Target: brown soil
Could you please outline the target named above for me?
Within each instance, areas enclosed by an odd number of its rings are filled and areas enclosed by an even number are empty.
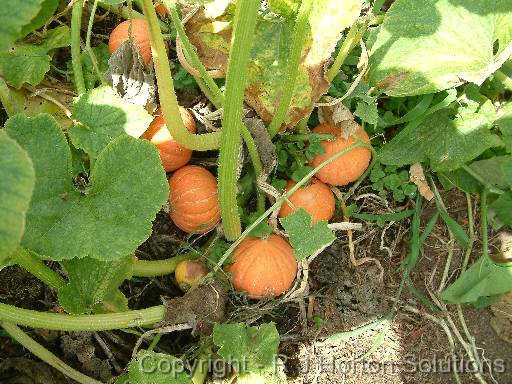
[[[363,232],[354,234],[356,257],[370,256],[379,260],[384,269],[384,281],[380,282],[379,267],[370,262],[355,268],[350,264],[347,236],[342,234],[335,243],[316,258],[310,265],[309,294],[298,301],[282,303],[276,301],[263,304],[247,301],[232,292],[226,311],[232,320],[252,322],[275,321],[282,337],[280,351],[290,383],[425,384],[442,384],[455,382],[448,365],[452,355],[447,337],[442,328],[427,317],[434,315],[439,319],[446,319],[446,314],[429,312],[405,289],[397,315],[374,352],[361,361],[354,361],[371,349],[380,333],[379,329],[370,330],[345,340],[330,344],[324,342],[327,337],[371,323],[389,313],[401,278],[398,268],[407,251],[408,223],[402,222],[389,226],[383,236],[383,246],[390,249],[381,248],[382,228],[369,223]],[[69,364],[89,375],[104,381],[120,373],[128,362],[137,336],[120,331],[70,334],[35,329],[28,333]],[[491,365],[496,383],[512,383],[512,345],[500,339],[489,325],[492,314],[488,309],[478,310],[464,305],[464,315],[479,352]],[[0,383],[66,383],[70,382],[9,339],[5,334],[0,339]],[[30,309],[58,311],[56,295],[19,267],[9,267],[0,272],[0,299],[4,302]],[[438,224],[425,244],[422,256],[411,277],[417,289],[426,292],[427,285],[437,287],[447,252],[448,235],[443,225]],[[171,275],[156,279],[134,279],[122,286],[132,308],[142,308],[161,303],[161,296],[174,297],[182,295]],[[174,229],[166,214],[162,212],[156,220],[152,237],[140,248],[139,258],[165,258],[177,253],[187,243],[184,235]],[[187,330],[164,336],[157,347],[157,351],[179,355],[193,353],[197,340]],[[464,195],[451,191],[443,197],[451,215],[461,223],[467,223]],[[450,276],[452,281],[462,260],[462,251],[455,246]],[[456,339],[455,355],[465,363],[469,360]],[[475,383],[474,375],[461,373],[461,383]],[[368,209],[378,211],[378,205],[370,198],[362,204]],[[484,368],[484,376],[489,383],[493,382],[488,368]],[[450,315],[458,325],[457,314],[450,308]],[[476,243],[473,258],[478,255],[480,245]],[[426,208],[424,222],[433,210]]]

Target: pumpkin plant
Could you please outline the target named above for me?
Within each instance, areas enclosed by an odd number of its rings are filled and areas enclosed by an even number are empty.
[[[69,28],[55,0],[6,0],[0,22],[0,100],[9,118],[0,131],[0,267],[19,264],[54,290],[60,309],[54,314],[0,303],[0,324],[9,335],[41,359],[80,383],[99,383],[69,366],[25,333],[19,326],[65,331],[96,331],[130,328],[151,328],[172,318],[172,304],[131,310],[122,285],[125,280],[175,274],[176,283],[186,293],[174,302],[208,304],[194,297],[206,287],[213,287],[221,303],[225,284],[232,286],[231,295],[244,295],[249,306],[263,299],[279,303],[300,283],[306,283],[307,264],[336,239],[334,230],[351,230],[362,223],[328,223],[332,221],[358,220],[379,225],[410,219],[409,249],[401,264],[402,280],[391,313],[364,328],[381,327],[375,350],[397,312],[404,286],[427,308],[449,315],[446,304],[486,306],[512,290],[509,258],[494,258],[489,249],[489,221],[501,228],[512,225],[512,103],[506,100],[512,90],[512,2],[503,0],[462,5],[450,0],[395,0],[386,12],[380,11],[384,1],[338,0],[250,0],[179,2],[167,0],[72,1]],[[231,358],[248,361],[247,367],[232,367],[230,381],[286,382],[286,376],[275,366],[280,337],[274,324],[213,323],[197,344],[195,359],[208,361],[214,353],[231,365]],[[438,221],[443,223],[453,239],[466,253],[459,277],[451,279],[452,254],[448,255],[435,303],[416,289],[409,275],[419,260],[422,244]],[[155,338],[147,350],[134,351],[132,360],[115,383],[134,382],[204,383],[208,371],[199,364],[186,372],[144,372],[141,362],[149,358],[183,368],[180,358],[152,351],[160,337]],[[480,195],[482,256],[470,266],[471,250],[478,234],[468,233],[448,212],[436,185],[463,190],[471,203],[471,193]],[[163,208],[184,245],[159,261],[133,256],[152,233],[152,222]],[[190,111],[179,105],[170,63],[169,42],[175,46],[181,70],[189,72],[205,98],[196,122]],[[362,212],[358,198],[349,201],[368,174],[373,185],[364,185],[385,197],[386,188],[413,206],[398,212],[379,214]],[[107,45],[92,47],[97,10],[101,7],[125,19],[112,29]],[[73,80],[75,100],[68,100],[46,92],[50,72]],[[423,199],[431,199],[435,213],[421,234]],[[452,26],[459,24],[473,44],[463,44]],[[69,73],[57,64],[70,51]],[[180,324],[201,330],[202,319],[193,314],[193,324]],[[457,307],[467,341],[473,339]],[[477,347],[462,343],[471,360]],[[125,47],[143,60],[127,58]],[[220,124],[209,124],[211,116],[220,117]],[[136,102],[126,95],[139,95],[143,102]],[[205,115],[203,105],[217,110]],[[343,333],[330,339],[349,337]]]

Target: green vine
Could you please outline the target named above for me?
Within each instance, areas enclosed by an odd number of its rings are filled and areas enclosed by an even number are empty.
[[[185,127],[180,115],[178,103],[174,88],[173,81],[166,50],[163,36],[161,32],[157,15],[151,0],[142,0],[144,11],[149,28],[154,63],[162,112],[168,129],[177,142],[190,149],[195,150],[202,151],[215,149],[219,147],[220,139],[220,132],[215,132],[198,135],[190,132]]]
[[[85,93],[86,89],[81,59],[81,39],[80,35],[83,9],[83,0],[78,0],[73,3],[71,25],[71,46],[72,64],[75,86],[77,94],[80,95]]]
[[[302,52],[308,36],[309,28],[308,22],[313,0],[303,0],[299,9],[295,24],[290,55],[287,64],[287,73],[286,80],[282,95],[279,104],[269,127],[268,128],[269,133],[272,137],[276,135],[284,122],[291,103],[299,71]]]
[[[338,51],[337,55],[333,64],[329,69],[327,73],[328,82],[332,82],[339,72],[348,55],[363,36],[366,30],[366,25],[362,27],[358,27],[357,22],[352,25],[343,42],[342,45]]]
[[[195,259],[200,257],[200,253],[194,251],[190,251],[167,259],[159,260],[142,260],[136,259],[133,266],[133,276],[146,277],[150,277],[163,276],[169,274],[174,273],[176,267],[181,261]]]
[[[260,0],[245,0],[237,2],[234,20],[233,35],[227,71],[223,127],[221,135],[221,144],[219,156],[219,198],[225,236],[229,242],[239,237],[241,230],[241,225],[236,196],[237,192],[236,186],[237,182],[237,161],[240,142],[240,128],[243,111],[243,98],[248,75],[249,56],[252,44],[260,4]]]
[[[9,335],[26,349],[42,360],[62,373],[73,380],[81,384],[102,384],[102,383],[75,370],[30,337],[17,326],[8,322],[1,322],[0,324]]]
[[[162,305],[140,310],[133,310],[122,312],[107,314],[77,315],[70,315],[58,313],[42,312],[26,309],[19,308],[8,304],[0,303],[0,320],[23,326],[52,330],[69,331],[97,331],[150,326],[163,320],[166,308]]]

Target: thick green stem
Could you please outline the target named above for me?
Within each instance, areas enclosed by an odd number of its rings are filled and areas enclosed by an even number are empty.
[[[286,118],[293,96],[295,88],[296,80],[298,76],[303,49],[308,37],[309,27],[308,22],[313,0],[302,0],[295,23],[290,55],[288,58],[287,67],[287,72],[286,80],[281,98],[278,106],[270,125],[268,129],[269,133],[272,137],[277,134]]]
[[[77,315],[70,315],[57,313],[41,312],[20,308],[10,305],[0,303],[0,320],[9,322],[23,326],[53,330],[70,331],[98,331],[137,327],[150,326],[163,320],[166,308],[162,305],[140,310],[133,310],[109,314]]]
[[[160,260],[142,260],[136,259],[133,268],[133,275],[141,277],[151,277],[162,276],[173,273],[175,271],[176,267],[181,261],[194,259],[199,258],[201,254],[195,251],[191,251],[168,259]]]
[[[191,380],[193,384],[203,384],[205,380],[208,373],[209,362],[212,352],[212,347],[208,346],[200,353],[196,360],[196,364],[193,371],[192,375]]]
[[[196,78],[196,81],[205,95],[213,104],[217,108],[223,107],[225,101],[224,96],[218,86],[208,72],[201,61],[196,51],[187,36],[176,9],[175,5],[170,4],[168,7],[171,18],[174,24],[188,60],[194,68],[201,74],[201,78]],[[257,177],[261,174],[262,169],[262,165],[256,145],[252,136],[246,127],[240,122],[240,132],[247,146]],[[264,210],[265,200],[264,194],[259,189],[257,193],[258,205],[258,209]]]
[[[94,22],[94,19],[98,5],[99,0],[94,0],[88,25],[87,33],[86,38],[86,44],[85,49],[88,54],[90,58],[97,76],[100,80],[102,84],[105,84],[105,80],[103,80],[103,75],[99,69],[98,62],[96,56],[93,51],[91,45],[92,30]]]
[[[83,6],[83,0],[77,0],[73,5],[72,11],[71,30],[71,45],[72,65],[74,77],[74,81],[77,94],[80,95],[85,93],[86,89],[81,60],[81,37],[80,37]]]
[[[503,72],[501,70],[497,70],[494,75],[497,80],[502,84],[504,88],[510,91],[512,91],[512,79]]]
[[[347,153],[355,149],[363,147],[372,148],[367,144],[360,141],[340,152],[339,152],[324,161],[312,170],[303,178],[289,190],[278,198],[274,204],[261,215],[250,225],[243,232],[231,245],[218,262],[213,271],[214,272],[218,271],[222,266],[226,260],[236,248],[250,233],[254,229],[286,200],[301,187],[309,182],[310,179],[321,169],[333,161]]]
[[[482,239],[483,257],[489,258],[488,235],[488,220],[487,215],[488,217],[487,210],[488,212],[487,202],[488,190],[485,188],[481,195],[480,207],[481,219],[481,229],[482,235],[481,233]]]
[[[259,0],[238,0],[234,20],[233,34],[227,71],[225,105],[219,157],[219,198],[224,232],[228,241],[232,241],[240,236],[241,225],[236,196],[238,150],[240,145],[240,127],[242,123],[244,93],[248,75],[249,54],[252,46],[260,2]]]
[[[82,384],[102,384],[102,383],[75,370],[30,337],[17,326],[8,322],[1,322],[0,324],[9,335],[26,349],[42,360],[68,377]]]
[[[172,20],[175,26],[176,30],[187,56],[187,58],[195,69],[200,73],[202,78],[212,95],[213,99],[212,104],[223,103],[223,96],[219,88],[202,63],[190,41],[187,36],[177,12],[176,7],[174,6],[168,8]]]
[[[21,266],[37,278],[50,287],[57,290],[63,287],[66,283],[65,279],[63,278],[56,272],[44,264],[42,260],[38,257],[22,247],[18,247],[14,257],[13,262]]]
[[[242,124],[240,129],[241,135],[245,142],[256,174],[256,178],[257,180],[263,171],[263,167],[256,144],[250,132],[244,124]],[[265,196],[263,192],[256,186],[257,200],[257,212],[260,214],[264,212],[265,208]]]
[[[201,151],[215,149],[219,147],[220,139],[220,132],[215,132],[198,135],[190,132],[185,127],[180,115],[178,103],[174,88],[172,76],[165,47],[165,43],[161,32],[157,15],[151,0],[143,0],[144,13],[149,27],[151,44],[156,76],[158,83],[158,90],[160,99],[161,109],[168,129],[177,142],[190,149]]]
[[[356,22],[351,27],[337,54],[335,61],[327,73],[327,77],[330,82],[332,82],[339,72],[348,55],[360,40],[366,30],[366,26],[359,28]]]

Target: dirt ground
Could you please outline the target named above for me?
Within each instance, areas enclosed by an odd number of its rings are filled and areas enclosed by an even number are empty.
[[[380,329],[371,330],[339,342],[328,344],[324,339],[340,332],[356,329],[389,314],[401,277],[398,267],[407,250],[409,222],[401,221],[382,228],[368,223],[363,231],[354,233],[355,258],[373,257],[381,263],[384,273],[382,282],[378,266],[372,261],[354,268],[350,263],[347,235],[342,233],[334,244],[316,257],[309,267],[309,293],[297,301],[260,304],[241,300],[236,294],[231,293],[231,319],[243,319],[250,323],[275,321],[282,337],[280,352],[290,383],[419,384],[455,383],[451,370],[454,365],[461,369],[461,383],[477,382],[472,374],[462,372],[472,368],[463,349],[453,335],[455,347],[452,354],[448,337],[440,324],[441,319],[448,320],[447,313],[458,324],[458,317],[453,307],[446,313],[431,314],[405,288],[397,314],[386,333],[380,333]],[[28,332],[67,363],[89,375],[106,382],[121,371],[128,362],[138,335],[122,331],[70,334],[36,329]],[[492,314],[488,309],[477,310],[465,305],[463,311],[469,330],[475,338],[479,356],[488,363],[483,369],[483,375],[488,383],[512,384],[512,345],[502,340],[489,325]],[[0,384],[32,383],[37,384],[70,383],[62,375],[39,361],[4,334],[0,334]],[[9,267],[0,272],[0,301],[26,308],[50,311],[59,311],[55,294],[28,273],[17,267]],[[449,244],[446,228],[438,224],[425,243],[420,261],[411,277],[417,289],[427,293],[427,287],[437,287]],[[175,297],[181,294],[172,276],[150,279],[133,279],[121,288],[128,298],[132,309],[161,304],[161,296]],[[140,248],[139,257],[155,259],[169,257],[186,244],[186,237],[174,230],[166,214],[161,212],[156,220],[152,237]],[[188,331],[162,337],[156,350],[181,356],[192,349],[195,341]],[[448,211],[461,223],[467,223],[465,196],[455,191],[443,195]],[[370,210],[384,209],[380,201],[368,195],[357,202]],[[450,277],[460,268],[463,254],[455,245]],[[361,360],[357,360],[371,349],[380,334],[381,343],[373,353]],[[476,243],[473,258],[478,255],[480,244]],[[423,221],[427,222],[429,213],[427,208]]]

